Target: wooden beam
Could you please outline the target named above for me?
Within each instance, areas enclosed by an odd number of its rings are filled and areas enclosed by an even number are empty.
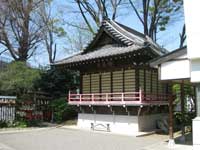
[[[81,71],[80,73],[80,78],[79,76],[80,82],[80,91],[81,95],[83,91],[83,82],[82,84],[83,80],[83,75]]]
[[[91,74],[89,74],[90,82],[90,93],[92,93],[92,88],[91,85],[92,87],[91,78]]]
[[[153,84],[152,79],[153,81],[153,76],[152,72],[153,70],[151,68],[150,75],[151,75],[150,80],[150,90],[151,94],[153,90]]]
[[[111,76],[110,74],[111,80],[110,79],[111,84],[110,82],[111,86],[111,93],[113,93],[113,72],[111,70]]]
[[[146,92],[146,69],[144,69],[144,92]]]
[[[123,82],[123,90],[121,91],[125,92],[125,69],[123,68],[122,76]]]
[[[181,104],[181,116],[183,120],[185,112],[185,106],[184,108],[185,104],[184,99],[185,98],[184,91],[184,82],[182,79],[182,83],[180,85],[180,90]],[[182,130],[181,128],[182,132],[182,135],[185,135],[185,128],[184,130],[185,126],[184,122],[182,122],[181,126]]]
[[[102,93],[102,76],[100,72],[99,75],[99,93]]]
[[[169,135],[170,139],[173,139],[174,138],[173,131],[173,96],[170,96],[169,101]]]
[[[135,86],[136,89],[134,90],[139,91],[140,87],[139,86],[139,69],[140,68],[136,67],[135,72],[135,83],[136,81]]]

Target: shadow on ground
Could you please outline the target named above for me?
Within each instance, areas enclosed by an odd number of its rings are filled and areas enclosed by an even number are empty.
[[[189,133],[184,136],[179,136],[176,138],[175,139],[175,143],[177,144],[188,145],[192,145],[192,133]]]

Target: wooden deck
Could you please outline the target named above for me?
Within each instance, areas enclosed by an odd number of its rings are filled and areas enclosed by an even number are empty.
[[[150,105],[168,105],[168,100],[170,97],[170,95],[162,94],[153,94],[145,93],[141,91],[137,92],[133,92],[115,93],[100,93],[82,94],[74,94],[69,92],[68,99],[68,103],[71,105],[105,105],[110,106],[108,105],[123,106],[131,106]]]

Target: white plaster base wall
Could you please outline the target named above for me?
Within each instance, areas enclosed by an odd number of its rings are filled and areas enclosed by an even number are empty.
[[[106,131],[106,127],[108,123],[109,124],[111,132],[116,133],[130,135],[136,135],[139,131],[152,130],[156,128],[156,120],[159,119],[163,118],[163,114],[159,114],[153,115],[143,116],[138,118],[138,116],[114,115],[93,114],[91,114],[79,113],[78,116],[78,122],[77,124],[79,128],[82,128],[90,130],[91,128],[91,123],[93,123],[95,127],[96,130],[101,130],[101,129]]]
[[[148,131],[154,129],[156,129],[156,121],[158,120],[167,119],[168,117],[168,115],[163,113],[164,114],[156,114],[141,116],[140,115],[138,119],[139,125],[139,131]]]
[[[195,117],[197,118],[193,119],[193,150],[200,150],[200,139],[199,141],[200,133],[200,117]]]

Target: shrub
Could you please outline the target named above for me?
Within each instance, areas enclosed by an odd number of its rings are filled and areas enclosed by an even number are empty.
[[[8,127],[8,126],[7,122],[3,121],[0,121],[0,128],[3,128]]]
[[[66,98],[58,98],[60,99],[56,99],[51,102],[51,104],[50,104],[53,109],[54,119],[55,122],[60,123],[65,120],[74,118],[78,115],[77,114],[75,110],[72,106],[69,106],[66,100]]]
[[[2,72],[0,72],[0,91],[4,92],[6,94],[15,95],[19,96],[18,98],[23,96],[23,95],[29,91],[34,89],[34,82],[40,78],[40,70],[31,68],[25,63],[23,62],[13,62],[8,65],[8,67]]]

